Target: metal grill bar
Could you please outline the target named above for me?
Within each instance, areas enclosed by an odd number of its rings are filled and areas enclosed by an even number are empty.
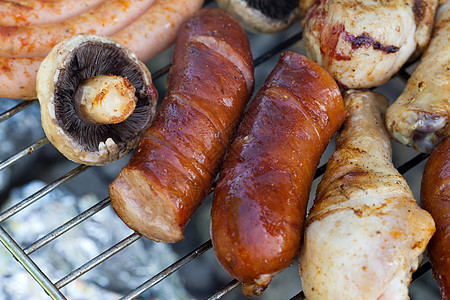
[[[411,159],[407,162],[398,167],[397,169],[401,175],[405,173],[430,156],[428,155],[430,154],[420,153]]]
[[[303,291],[302,291],[296,295],[289,300],[302,300],[306,299],[305,295]]]
[[[27,101],[24,101],[12,108],[5,112],[0,115],[0,122],[4,121],[19,112],[35,103],[38,100],[31,100]]]
[[[170,275],[194,259],[204,253],[212,247],[211,240],[209,240],[191,252],[168,267],[137,288],[122,298],[122,300],[129,299],[133,299],[143,293],[150,288]]]
[[[48,140],[46,136],[31,145],[20,151],[19,152],[0,163],[0,171],[10,166],[19,160],[23,158],[28,155],[30,155],[36,150],[47,144],[49,140]]]
[[[416,280],[417,279],[421,276],[425,274],[427,272],[431,270],[431,265],[430,261],[427,261],[421,265],[412,275],[412,281]]]
[[[287,48],[302,39],[302,32],[300,31],[291,37],[275,46],[269,51],[263,54],[254,60],[255,64],[255,66],[257,66],[274,56],[276,54]]]
[[[61,279],[56,283],[55,282],[55,287],[59,289],[87,272],[104,261],[133,243],[139,239],[141,235],[137,233],[134,233],[129,236],[117,244],[108,249],[98,256],[91,260],[86,263]]]
[[[86,210],[72,219],[49,233],[33,243],[28,246],[24,248],[24,252],[28,255],[32,253],[61,235],[74,227],[83,221],[92,216],[106,207],[110,204],[110,200],[108,196],[107,198],[106,198],[90,208]]]
[[[0,239],[3,244],[24,267],[29,273],[44,289],[48,295],[55,299],[66,299],[59,290],[60,289],[55,288],[51,282],[48,278],[37,266],[30,258],[30,257],[23,252],[21,248],[0,225]]]
[[[142,236],[138,233],[134,233],[67,275],[54,284],[46,276],[34,263],[28,255],[55,239],[101,210],[110,204],[110,199],[106,198],[90,208],[23,249],[18,245],[0,225],[0,239],[4,245],[53,299],[65,299],[59,289],[76,279],[136,241]],[[192,251],[188,254],[160,272],[121,299],[134,299],[211,248],[211,239]],[[15,214],[64,183],[86,170],[89,166],[81,165],[39,191],[23,200],[0,215],[0,223]],[[300,32],[280,43],[267,52],[255,59],[255,66],[259,65],[293,44],[302,38],[302,33]],[[0,163],[0,170],[4,169],[48,143],[48,138],[43,138],[26,148]],[[33,104],[35,101],[24,101],[6,112],[0,115],[0,122],[5,120]],[[428,154],[419,154],[398,168],[399,172],[403,174],[427,158]],[[207,299],[219,299],[240,285],[239,281],[234,279]],[[426,261],[413,275],[413,280],[430,270],[430,263]],[[151,74],[154,81],[166,74],[170,70],[170,64]],[[397,75],[406,82],[410,75],[405,70],[406,66]],[[322,165],[316,170],[315,179],[323,175],[326,165]],[[305,299],[302,291],[291,299]]]
[[[37,192],[28,197],[12,207],[7,210],[0,215],[0,223],[6,219],[17,213],[37,200],[41,198],[61,185],[86,170],[89,166],[84,165],[80,165],[68,173],[64,175],[52,183],[46,186]]]
[[[207,300],[214,300],[219,299],[223,296],[230,292],[241,285],[241,284],[238,280],[234,279],[231,281],[226,285],[214,293],[214,294],[207,298]]]

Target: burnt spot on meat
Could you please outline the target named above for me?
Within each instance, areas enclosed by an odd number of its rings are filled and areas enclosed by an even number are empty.
[[[341,53],[337,48],[338,43],[340,37],[343,32],[346,32],[343,24],[338,24],[333,26],[330,30],[323,30],[323,28],[319,29],[322,33],[321,38],[321,44],[320,49],[321,53],[329,56],[336,60],[341,61],[347,61],[351,60],[351,56]]]
[[[353,51],[362,47],[368,48],[368,47],[372,46],[374,50],[382,51],[388,54],[399,52],[399,47],[392,45],[384,45],[369,35],[371,34],[364,32],[357,36],[354,35],[345,30],[345,26],[342,24],[337,24],[328,30],[321,23],[318,28],[321,33],[321,44],[320,49],[321,53],[326,55],[338,61],[347,61],[352,60],[351,53],[342,53],[337,47],[340,38],[342,37],[346,42],[350,43]]]
[[[378,41],[374,40],[368,33],[364,32],[361,34],[357,36],[351,34],[346,31],[345,30],[345,34],[344,39],[352,44],[352,48],[353,50],[357,49],[361,47],[368,47],[372,46],[374,50],[379,50],[389,54],[390,53],[394,53],[398,51],[399,47],[391,45],[384,45]]]
[[[421,0],[416,0],[414,1],[413,10],[415,21],[416,25],[417,24],[421,22],[425,15],[425,8],[426,4],[425,1]]]

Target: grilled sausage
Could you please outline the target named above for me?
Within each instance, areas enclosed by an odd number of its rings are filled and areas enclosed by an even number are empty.
[[[130,227],[150,239],[163,242],[176,242],[182,240],[184,227],[209,192],[220,163],[245,106],[253,89],[253,61],[248,40],[241,26],[223,10],[211,8],[202,10],[183,25],[178,33],[174,54],[173,65],[169,74],[167,92],[153,123],[141,139],[133,156],[110,186],[110,197],[114,208],[121,219]]]
[[[446,300],[450,298],[450,221],[448,217],[450,214],[450,136],[440,142],[430,156],[425,166],[421,187],[421,204],[423,208],[430,212],[436,223],[436,231],[428,246],[428,253],[434,274],[439,286],[442,299]]]
[[[156,0],[155,4],[134,22],[122,30],[111,36],[119,42],[135,52],[142,61],[148,61],[173,43],[176,33],[182,22],[188,18],[203,5],[204,0]],[[0,57],[0,98],[27,99],[35,99],[36,95],[35,84],[37,71],[43,58],[18,58]]]
[[[0,3],[0,26],[25,26],[34,25],[55,23],[63,21],[67,19],[83,13],[95,7],[106,0],[73,0],[55,1],[33,0],[10,1],[6,0],[2,0]]]
[[[26,27],[0,27],[0,56],[13,57],[45,57],[54,45],[75,34],[84,32],[110,36],[127,26],[144,13],[156,0],[107,0],[99,6],[83,14],[59,23],[53,24],[38,25]]]
[[[285,52],[254,99],[240,126],[228,153],[215,190],[211,214],[211,229],[212,243],[219,262],[231,275],[243,283],[243,291],[245,295],[261,294],[270,282],[272,276],[289,265],[297,253],[303,229],[303,222],[313,177],[321,155],[346,116],[341,95],[336,83],[323,68],[301,55],[290,52]]]

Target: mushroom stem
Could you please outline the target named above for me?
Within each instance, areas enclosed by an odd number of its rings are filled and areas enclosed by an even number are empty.
[[[100,76],[91,77],[85,80],[77,89],[75,95],[75,104],[78,114],[86,121],[95,124],[116,124],[124,121],[132,114],[136,106],[137,99],[135,95],[135,89],[129,80],[125,77],[113,75],[98,75]]]

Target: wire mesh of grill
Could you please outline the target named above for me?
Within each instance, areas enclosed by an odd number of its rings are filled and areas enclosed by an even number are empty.
[[[0,213],[0,240],[13,256],[41,286],[52,299],[66,299],[61,289],[71,283],[125,249],[141,238],[140,234],[134,232],[120,241],[56,281],[49,280],[51,276],[43,271],[33,260],[32,254],[87,220],[110,205],[110,201],[107,197],[41,237],[37,240],[25,246],[21,245],[2,227],[2,222],[20,213],[26,208],[33,209],[33,204],[56,189],[77,177],[85,176],[84,171],[92,167],[84,165],[78,165],[62,176],[55,179],[38,191]],[[274,35],[259,35],[248,33],[255,59],[256,90],[261,85],[271,69],[275,64],[281,51],[290,50],[299,52],[303,51],[301,43],[302,33],[298,24],[282,34]],[[139,297],[175,272],[190,264],[201,256],[211,251],[211,241],[207,239],[182,255],[167,267],[154,274],[148,274],[148,280],[123,295],[121,299],[134,299]],[[400,172],[405,175],[417,197],[417,180],[409,179],[407,175],[413,172],[421,174],[424,162],[429,155],[418,153],[403,146],[393,143],[394,153],[402,153],[399,159],[394,158],[394,163]],[[164,79],[170,67],[171,49],[148,64],[154,81],[159,90],[160,95],[164,95]],[[35,141],[30,141],[29,146],[4,160],[0,164],[0,171],[6,170],[19,161],[34,154],[34,153],[48,144],[48,138],[44,137]],[[403,87],[413,66],[403,68],[387,85],[377,89],[393,100]],[[218,288],[207,299],[232,298],[231,294],[241,296],[238,288],[241,284],[230,277],[229,282]],[[23,101],[0,114],[0,123],[14,116],[22,113],[31,106],[36,105],[36,101]],[[425,258],[423,263],[413,275],[413,282],[410,287],[414,287],[414,281],[426,274],[430,275],[430,264]],[[321,165],[317,170],[315,176],[315,186],[325,169],[325,163],[333,149],[331,144],[321,160]],[[294,299],[304,299],[299,277],[289,279],[297,283],[298,290],[286,298]],[[210,224],[202,224],[208,229]],[[393,85],[397,91],[392,92]],[[107,185],[104,191],[107,195]],[[267,293],[272,288],[269,286]],[[128,156],[122,159],[127,160]],[[297,268],[294,263],[293,268]]]

